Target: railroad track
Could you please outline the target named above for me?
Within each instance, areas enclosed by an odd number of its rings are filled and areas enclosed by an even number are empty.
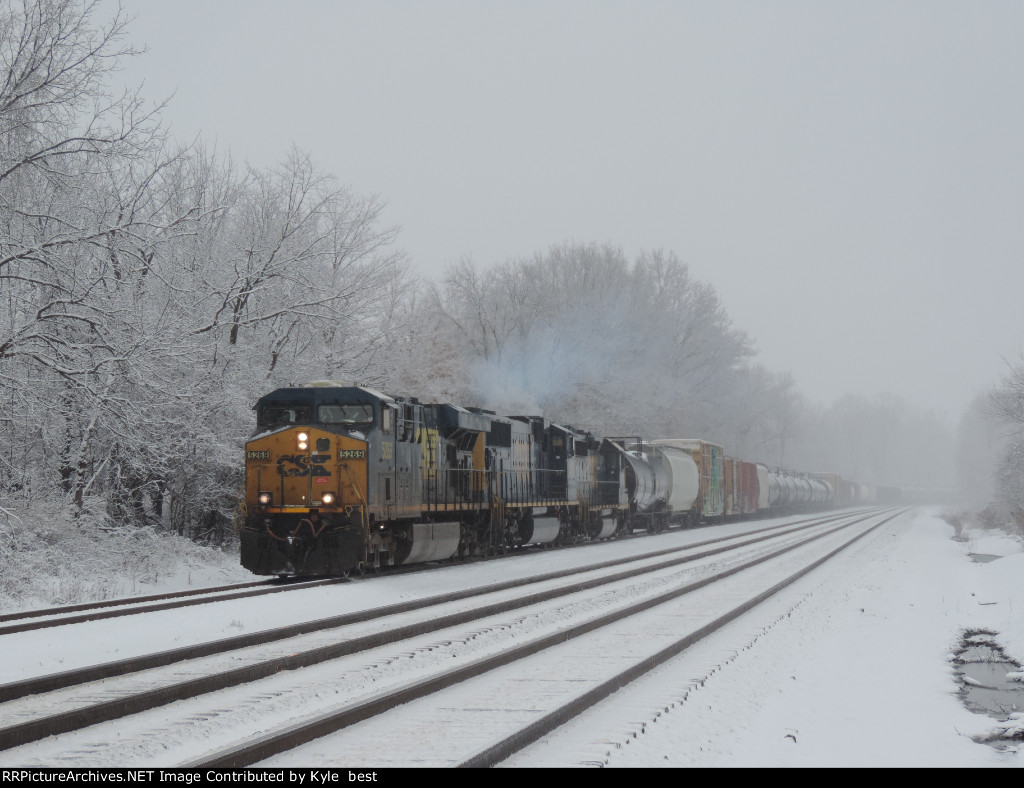
[[[0,636],[35,630],[150,612],[175,609],[217,601],[237,599],[348,582],[353,581],[351,577],[310,579],[292,578],[279,578],[149,595],[96,601],[0,614]],[[413,573],[432,570],[432,565],[416,565],[393,567],[383,574],[368,575],[364,579],[404,573]],[[500,555],[471,560],[493,560],[505,557]],[[583,545],[569,545],[565,547],[585,547],[601,543],[587,543]]]
[[[0,616],[0,622],[14,621],[18,623],[0,625],[0,636],[15,633],[98,620],[178,608],[218,601],[244,598],[345,582],[347,578],[324,578],[312,580],[284,580],[274,579],[135,597],[84,603],[66,606],[17,612]]]
[[[677,599],[831,537],[859,518],[847,514],[758,529],[739,536],[718,536],[699,543],[657,551],[625,562],[611,562],[488,586],[320,620],[285,628],[147,656],[113,670],[114,663],[1,686],[3,719],[8,722],[0,732],[0,748],[18,748],[1,754],[0,763],[6,762],[8,754],[22,764],[31,760],[30,743],[58,733],[68,733],[99,723],[105,724],[76,734],[76,738],[104,737],[103,728],[128,714],[138,715],[142,723],[166,703],[210,693],[214,711],[198,711],[199,719],[225,718],[224,704],[238,704],[243,715],[253,700],[230,701],[229,695],[278,694],[249,683],[303,666],[313,671],[337,671],[338,660],[382,660],[391,666],[404,660],[393,651],[400,643],[415,654],[438,647],[414,645],[459,629],[492,633],[488,620],[546,605],[555,609],[586,603],[569,601],[581,597],[636,597],[640,600],[537,638],[476,660],[458,654],[455,672],[442,670],[387,691],[376,689],[389,683],[390,676],[370,679],[371,697],[343,703],[343,709],[296,723],[294,713],[286,720],[287,731],[270,734],[241,748],[232,745],[200,759],[206,765],[245,765],[302,744],[303,740],[389,712],[390,708],[555,646],[612,626],[615,622]],[[729,568],[716,572],[707,568],[725,559]],[[92,755],[104,751],[102,743],[88,748]],[[465,762],[481,766],[480,755]],[[453,635],[471,642],[476,635]],[[381,656],[390,647],[392,656]]]

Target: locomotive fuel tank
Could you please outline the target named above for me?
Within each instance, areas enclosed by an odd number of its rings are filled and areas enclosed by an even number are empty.
[[[532,514],[523,520],[519,528],[519,536],[521,543],[525,545],[542,544],[550,544],[558,538],[561,528],[561,522],[557,516],[546,514],[546,509],[542,507],[532,509]]]
[[[401,557],[400,563],[407,564],[446,560],[455,556],[458,551],[460,536],[460,522],[441,522],[439,523],[418,523],[411,525],[411,542],[408,554]]]

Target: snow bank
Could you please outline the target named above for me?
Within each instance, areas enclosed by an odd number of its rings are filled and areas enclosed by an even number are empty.
[[[135,528],[104,528],[96,520],[87,518],[74,523],[59,519],[44,506],[29,510],[11,511],[0,517],[0,612],[5,612],[238,582],[256,579],[252,574],[239,566],[237,546],[223,550],[202,546],[180,536]]]

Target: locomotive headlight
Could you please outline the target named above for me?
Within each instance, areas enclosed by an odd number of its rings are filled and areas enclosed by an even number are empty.
[[[307,433],[303,432],[299,432],[297,436],[298,444],[298,449],[303,451],[308,448],[308,441],[309,437]]]
[[[300,432],[299,434],[298,432],[297,439],[301,442],[307,442],[309,437],[308,434],[304,432]]]
[[[260,492],[258,496],[258,501],[260,504],[265,506],[270,504],[272,500],[272,494],[269,492]]]
[[[329,492],[324,492],[322,496],[321,500],[323,504],[328,505],[332,504],[335,498],[334,494]]]

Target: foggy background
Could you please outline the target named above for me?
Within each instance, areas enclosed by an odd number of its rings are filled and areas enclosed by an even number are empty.
[[[132,42],[150,50],[126,64],[125,81],[145,80],[145,95],[153,100],[175,94],[163,117],[182,140],[200,135],[221,153],[258,166],[272,166],[294,144],[356,191],[385,199],[384,222],[402,227],[398,242],[417,270],[430,277],[467,255],[480,267],[531,255],[563,242],[615,244],[631,258],[643,250],[668,249],[716,288],[735,325],[753,337],[762,363],[792,374],[801,393],[824,405],[844,395],[891,392],[954,423],[974,394],[988,389],[1017,357],[1024,332],[1022,242],[1024,234],[1024,108],[1019,79],[1024,70],[1024,6],[1016,2],[608,2],[253,2],[180,0],[172,4],[126,0]]]

